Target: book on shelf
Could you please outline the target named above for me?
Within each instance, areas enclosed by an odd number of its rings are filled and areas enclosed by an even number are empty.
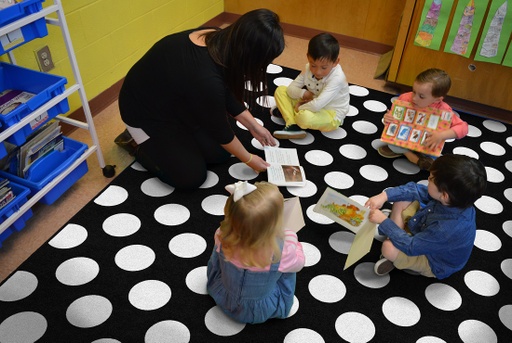
[[[297,150],[294,148],[283,148],[264,146],[265,160],[271,165],[267,169],[268,181],[278,186],[306,186],[306,177],[305,172],[299,161]]]
[[[7,8],[14,5],[23,0],[0,0],[0,10]]]
[[[327,187],[323,194],[313,209],[313,211],[322,214],[353,232],[355,236],[350,248],[345,264],[344,270],[348,268],[367,254],[371,249],[376,230],[376,224],[372,223],[368,218],[369,214],[369,209],[349,198],[331,188]]]
[[[0,181],[0,210],[2,209],[10,203],[15,197],[15,195],[12,190],[9,186],[9,180],[5,179],[1,180]]]
[[[442,110],[429,107],[421,109],[414,108],[412,103],[399,100],[395,100],[390,110],[390,112],[396,121],[385,125],[381,137],[381,141],[394,145],[425,154],[435,156],[440,156],[445,142],[440,143],[433,150],[424,144],[428,134],[434,131],[439,131],[446,130],[450,128],[453,115],[455,115],[452,111]]]
[[[35,94],[27,92],[20,90],[12,89],[7,89],[0,93],[0,115],[6,115],[11,112],[19,106],[24,103],[25,103],[33,97],[35,96]]]

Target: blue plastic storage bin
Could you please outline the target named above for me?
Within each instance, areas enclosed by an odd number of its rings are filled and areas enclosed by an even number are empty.
[[[7,63],[0,62],[0,92],[7,90],[19,90],[31,93],[35,95],[26,102],[20,105],[5,115],[0,114],[1,130],[3,130],[14,125],[26,116],[45,103],[57,95],[62,94],[65,90],[66,78],[50,74],[40,72]],[[59,114],[65,113],[70,110],[67,97],[48,110],[46,118],[40,118],[25,126],[5,140],[11,143],[19,146],[26,142],[26,137],[39,127]],[[0,151],[0,158],[2,157]]]
[[[0,221],[3,222],[12,215],[19,210],[20,207],[27,202],[30,191],[29,189],[13,182],[8,183],[16,197],[13,200],[0,210]],[[25,226],[27,220],[32,217],[33,213],[31,209],[29,209],[22,215],[10,226],[4,231],[0,235],[0,247],[2,246],[2,242],[10,236],[13,232],[22,230]]]
[[[45,18],[40,18],[33,22],[22,27],[18,30],[8,33],[8,35],[0,38],[0,55],[1,55],[34,39],[44,37],[48,35],[48,31]],[[0,26],[3,26],[20,19],[31,14],[38,12],[42,9],[42,3],[45,0],[24,0],[16,4],[8,7],[0,11]]]
[[[83,154],[87,148],[86,144],[64,137],[64,147],[63,151],[54,151],[34,162],[27,171],[26,178],[22,178],[4,171],[0,171],[0,176],[8,179],[14,182],[29,188],[33,195],[38,192],[59,174],[67,168]],[[56,200],[68,189],[88,171],[87,161],[85,160],[61,181],[51,190],[41,198],[40,202],[50,205]]]

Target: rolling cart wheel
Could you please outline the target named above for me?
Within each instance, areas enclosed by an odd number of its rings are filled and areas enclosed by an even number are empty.
[[[103,175],[106,177],[110,178],[114,176],[116,172],[115,171],[115,165],[107,165],[102,169],[103,171]]]

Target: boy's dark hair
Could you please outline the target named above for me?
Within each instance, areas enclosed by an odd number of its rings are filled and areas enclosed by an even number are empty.
[[[432,68],[424,71],[417,75],[415,81],[421,83],[432,83],[432,95],[435,97],[445,97],[448,93],[451,87],[451,79],[449,75],[444,71],[440,69]]]
[[[315,61],[325,59],[331,62],[335,62],[339,55],[340,48],[338,40],[335,37],[328,33],[321,33],[311,38],[308,44],[308,49],[307,54]]]
[[[433,177],[433,182],[441,192],[446,192],[449,196],[449,206],[461,208],[466,208],[472,205],[477,199],[481,197],[487,186],[487,176],[485,168],[481,162],[473,158],[463,155],[448,154],[441,156],[434,161],[429,171]]]
[[[217,64],[223,67],[226,83],[239,101],[244,101],[245,82],[250,81],[253,90],[257,89],[266,93],[266,89],[261,89],[260,84],[266,84],[266,69],[273,60],[283,52],[285,44],[283,31],[277,14],[267,9],[255,9],[244,14],[228,27],[207,33],[205,40],[209,54]],[[248,101],[253,102],[257,92],[247,92]]]

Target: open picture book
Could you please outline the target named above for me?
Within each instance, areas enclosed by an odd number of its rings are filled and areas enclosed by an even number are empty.
[[[264,146],[265,159],[271,166],[267,168],[268,182],[272,183],[278,186],[306,186],[306,177],[304,169],[300,164],[296,148],[283,148]]]
[[[355,237],[353,241],[345,263],[344,270],[348,268],[367,254],[371,249],[376,230],[376,225],[368,220],[369,213],[369,209],[338,192],[328,187],[323,194],[312,211],[322,214],[331,219],[355,233]]]
[[[444,145],[444,141],[432,149],[424,145],[426,137],[433,131],[442,131],[450,128],[453,115],[456,115],[451,111],[441,110],[433,108],[415,109],[412,103],[399,100],[395,100],[391,108],[390,112],[397,121],[392,123],[386,124],[381,136],[381,141],[394,145],[429,155],[436,156],[440,156]]]

